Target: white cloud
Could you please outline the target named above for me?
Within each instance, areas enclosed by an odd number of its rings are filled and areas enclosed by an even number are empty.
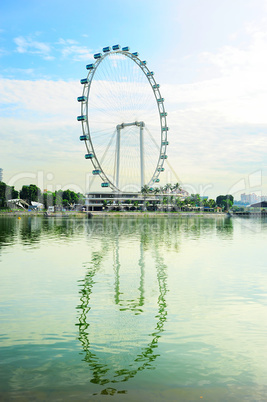
[[[60,38],[57,43],[57,44],[63,46],[60,50],[61,53],[63,57],[68,58],[66,57],[71,57],[73,60],[78,61],[89,60],[93,60],[93,53],[91,53],[91,50],[84,46],[80,46],[77,41],[70,39],[64,39]]]
[[[16,109],[16,113],[26,114],[27,120],[31,114],[33,119],[38,111],[38,118],[41,114],[45,118],[49,117],[66,119],[70,119],[72,115],[75,116],[78,112],[79,108],[78,107],[77,98],[80,94],[81,88],[80,82],[73,82],[41,80],[37,81],[23,80],[18,80],[0,79],[0,104],[7,106],[9,104],[11,108]]]
[[[52,60],[53,58],[51,55],[51,47],[47,43],[36,41],[32,39],[29,37],[26,38],[22,36],[14,38],[14,40],[15,44],[18,45],[16,49],[18,53],[26,53],[37,54],[41,56],[43,58],[47,60]]]

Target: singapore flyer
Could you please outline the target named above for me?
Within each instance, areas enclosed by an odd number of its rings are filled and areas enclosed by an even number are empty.
[[[82,95],[77,98],[81,106],[81,113],[76,119],[82,123],[82,134],[79,139],[85,143],[86,152],[84,157],[92,163],[92,174],[101,178],[101,186],[109,188],[113,191],[139,191],[145,185],[152,187],[160,181],[160,176],[164,169],[164,162],[167,157],[168,135],[167,116],[163,98],[160,91],[160,86],[156,81],[154,72],[149,69],[146,61],[141,59],[137,52],[131,53],[129,47],[120,47],[120,45],[103,47],[103,53],[94,54],[95,62],[87,65],[87,77],[80,80],[83,87]]]

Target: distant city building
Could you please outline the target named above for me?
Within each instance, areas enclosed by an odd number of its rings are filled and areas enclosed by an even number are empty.
[[[267,201],[267,196],[265,195],[261,196],[254,193],[250,194],[246,194],[245,193],[241,194],[241,202],[244,204],[250,204],[259,202],[263,201]]]
[[[3,170],[4,169],[0,168],[0,181],[2,181],[3,177]]]

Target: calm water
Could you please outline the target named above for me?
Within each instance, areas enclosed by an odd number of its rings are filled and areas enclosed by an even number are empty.
[[[0,400],[73,401],[93,400],[136,401],[267,401],[267,395],[267,270],[266,266],[267,220],[210,218],[94,218],[88,221],[57,218],[24,217],[20,220],[14,217],[0,217]]]

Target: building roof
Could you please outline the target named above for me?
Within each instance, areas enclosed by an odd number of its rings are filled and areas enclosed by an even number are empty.
[[[259,208],[266,208],[267,206],[267,201],[263,201],[253,204],[251,204],[250,207]]]

